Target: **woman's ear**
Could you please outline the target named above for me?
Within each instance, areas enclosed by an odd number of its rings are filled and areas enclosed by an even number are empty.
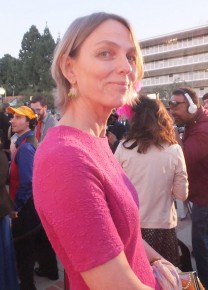
[[[75,81],[75,76],[74,72],[73,65],[74,62],[72,58],[65,54],[61,57],[60,64],[60,68],[64,76],[69,82],[69,83],[73,84],[76,80]]]

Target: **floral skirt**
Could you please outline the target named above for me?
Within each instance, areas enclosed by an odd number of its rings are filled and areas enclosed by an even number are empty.
[[[176,234],[175,228],[169,229],[150,229],[142,228],[141,230],[143,239],[154,249],[166,259],[174,265],[178,267],[180,264],[180,260],[178,242]]]

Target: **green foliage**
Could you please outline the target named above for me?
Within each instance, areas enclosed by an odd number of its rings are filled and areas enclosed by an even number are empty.
[[[56,44],[47,26],[44,30],[43,34],[41,35],[36,27],[37,26],[32,25],[29,30],[24,34],[21,45],[21,49],[19,52],[19,58],[17,59],[8,54],[7,54],[2,58],[0,60],[0,86],[2,86],[6,89],[7,95],[16,95],[21,94],[25,97],[24,101],[28,101],[31,96],[38,95],[42,95],[47,96],[50,100],[49,104],[53,107],[52,91],[55,85],[52,79],[50,69],[52,61],[53,53]]]
[[[38,76],[34,68],[35,61],[34,57],[36,45],[40,39],[42,37],[41,36],[37,28],[33,25],[32,25],[28,32],[25,33],[22,40],[21,47],[22,47],[19,53],[19,58],[21,61],[22,66],[21,71],[21,77],[25,85],[26,86],[30,86],[30,87],[37,84],[38,82]]]
[[[22,87],[21,79],[19,78],[20,62],[19,60],[15,58],[8,54],[7,53],[4,57],[0,59],[0,86],[3,86],[5,89],[7,93],[7,95],[13,95],[18,94]]]
[[[37,84],[40,90],[46,90],[53,87],[53,83],[50,71],[50,69],[52,61],[53,52],[55,47],[55,43],[52,37],[48,28],[46,27],[43,34],[38,42],[36,43],[34,55],[35,62],[34,65],[34,69],[39,77],[38,83]]]

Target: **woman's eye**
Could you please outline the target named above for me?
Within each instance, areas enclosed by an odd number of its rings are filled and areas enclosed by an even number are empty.
[[[107,57],[111,55],[110,51],[102,51],[98,54],[103,57]]]
[[[130,63],[135,64],[136,64],[136,56],[132,55],[131,55],[127,56],[127,57]]]

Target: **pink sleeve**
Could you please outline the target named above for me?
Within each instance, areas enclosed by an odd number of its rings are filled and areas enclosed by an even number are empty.
[[[106,200],[103,186],[104,182],[102,175],[94,165],[92,160],[84,155],[80,156],[78,152],[59,152],[52,158],[46,162],[41,154],[38,155],[35,168],[34,176],[34,187],[36,207],[43,223],[45,229],[53,246],[65,268],[70,264],[79,272],[88,270],[94,267],[104,263],[117,256],[123,249],[123,244],[118,234],[111,216]]]

